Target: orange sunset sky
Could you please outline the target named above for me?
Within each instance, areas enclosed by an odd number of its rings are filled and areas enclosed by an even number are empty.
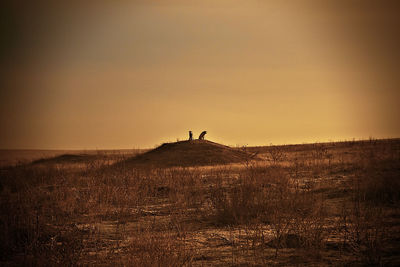
[[[350,139],[400,137],[400,33],[400,10],[398,1],[323,1],[319,0],[291,1],[282,0],[210,1],[38,1],[10,1],[2,4],[1,25],[2,36],[1,55],[0,124],[0,148],[41,149],[97,149],[146,148],[165,142],[185,139],[190,129],[196,137],[201,131],[208,130],[207,139],[229,145],[252,145],[281,144]]]

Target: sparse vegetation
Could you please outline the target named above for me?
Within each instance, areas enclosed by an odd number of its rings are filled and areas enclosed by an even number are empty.
[[[400,264],[400,215],[399,211],[400,189],[400,139],[285,146],[246,147],[246,155],[258,155],[258,160],[243,156],[243,161],[228,165],[180,167],[155,167],[151,164],[131,165],[126,154],[107,154],[63,156],[10,167],[3,167],[0,171],[1,208],[0,223],[0,261],[2,265],[89,265],[167,266],[246,265],[387,265],[395,266]]]

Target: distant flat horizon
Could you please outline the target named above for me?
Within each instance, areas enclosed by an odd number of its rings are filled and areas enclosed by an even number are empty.
[[[146,147],[137,147],[105,148],[98,147],[92,148],[0,148],[0,151],[28,151],[61,152],[65,151],[70,152],[96,152],[115,152],[122,151],[127,153],[136,151],[145,150],[149,150],[159,146],[165,143],[171,143],[181,141],[185,141],[188,139],[178,139],[174,141],[172,140],[156,143],[154,145]],[[399,137],[386,137],[378,138],[374,137],[362,138],[357,138],[343,139],[331,140],[309,141],[286,143],[273,143],[273,142],[262,144],[229,144],[211,139],[204,139],[206,140],[221,144],[232,147],[241,147],[245,146],[248,147],[252,147],[277,146],[293,145],[314,144],[335,143],[359,141],[384,140],[396,140],[400,139],[400,135]]]

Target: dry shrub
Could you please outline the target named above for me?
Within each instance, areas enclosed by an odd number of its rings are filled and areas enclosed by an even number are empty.
[[[185,247],[185,243],[183,241],[179,240],[175,233],[167,232],[154,232],[149,229],[143,229],[135,233],[131,238],[130,244],[127,249],[127,257],[123,258],[122,261],[123,265],[134,266],[182,266],[190,264],[193,258],[194,252],[190,249]]]
[[[221,185],[215,187],[211,192],[211,202],[215,210],[214,222],[220,225],[257,225],[268,224],[272,231],[274,237],[271,241],[263,240],[259,241],[275,248],[277,256],[278,249],[289,246],[295,246],[292,244],[297,242],[296,247],[310,249],[316,251],[322,249],[327,235],[325,227],[325,218],[328,216],[324,210],[324,204],[322,198],[316,195],[311,187],[306,190],[300,188],[293,184],[286,169],[279,166],[272,166],[268,167],[255,167],[249,168],[243,171],[234,185],[226,188]]]
[[[287,157],[284,150],[282,146],[276,146],[270,145],[268,149],[267,156],[268,154],[268,159],[271,163],[275,165],[285,160]]]
[[[363,195],[364,200],[377,204],[390,204],[394,205],[398,203],[400,199],[400,179],[398,174],[394,172],[386,172],[382,172],[370,173],[363,175],[359,178],[362,179],[360,189]]]
[[[255,221],[267,223],[269,219],[273,206],[272,202],[276,201],[276,195],[284,192],[288,190],[288,186],[289,180],[282,167],[251,167],[239,173],[239,177],[232,185],[226,186],[222,183],[217,183],[210,191],[210,200],[215,213],[215,220],[216,224],[229,225],[248,223]]]
[[[316,256],[320,250],[324,248],[324,243],[327,236],[327,232],[325,228],[325,220],[327,216],[323,200],[312,192],[314,192],[312,187],[305,190],[295,187],[285,191],[281,191],[276,195],[273,208],[271,208],[272,213],[270,223],[274,239],[268,243],[275,248],[275,256],[277,256],[279,248],[299,248],[312,250]]]
[[[385,209],[388,211],[398,203],[400,198],[400,180],[397,171],[400,167],[398,158],[395,154],[391,154],[384,146],[377,147],[376,143],[373,139],[372,141],[365,143],[359,148],[358,157],[355,162],[355,171],[350,184],[350,200],[342,209],[339,228],[343,237],[343,247],[348,249],[358,256],[358,258],[363,264],[374,265],[380,265],[384,264],[382,259],[389,239],[389,230],[388,225],[385,221]]]
[[[357,256],[359,260],[365,264],[372,265],[382,265],[382,258],[388,235],[388,229],[384,221],[384,214],[382,208],[378,207],[367,207],[357,200],[353,202],[351,207],[343,207],[338,229],[341,231],[343,238],[343,242],[342,247],[349,250]]]
[[[25,265],[40,265],[51,264],[74,265],[79,261],[83,246],[83,233],[73,225],[63,224],[63,220],[59,219],[56,223],[48,224],[52,221],[48,216],[57,216],[57,214],[49,209],[41,206],[45,200],[39,201],[40,198],[35,191],[28,194],[20,195],[16,198],[12,197],[8,200],[3,199],[1,205],[0,228],[1,259],[7,261],[14,261],[16,256],[23,253],[24,257],[20,261]]]
[[[390,153],[390,150],[384,146],[380,147],[368,146],[362,147],[359,152],[358,159],[356,163],[358,167],[353,180],[353,188],[357,197],[364,201],[367,201],[373,204],[397,204],[400,199],[400,178],[398,172],[400,168],[400,162],[399,158],[396,154]]]
[[[313,160],[315,165],[323,164],[326,159],[327,159],[329,154],[328,151],[329,151],[327,145],[323,144],[315,144],[314,146],[313,144],[313,148],[311,151],[311,156]]]

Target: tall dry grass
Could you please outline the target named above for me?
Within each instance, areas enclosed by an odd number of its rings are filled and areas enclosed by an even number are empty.
[[[285,263],[285,255],[301,255],[309,261],[316,263],[324,262],[328,254],[342,264],[361,264],[383,265],[392,262],[398,236],[396,232],[400,186],[399,175],[400,150],[398,142],[368,141],[367,142],[319,144],[302,147],[268,147],[264,162],[247,161],[241,166],[224,166],[209,168],[134,168],[122,165],[111,165],[110,161],[92,161],[76,166],[65,164],[32,164],[1,169],[0,257],[3,264],[32,265],[55,265],[102,264],[164,266],[194,265],[207,262],[208,257],[197,251],[193,236],[209,229],[229,230],[230,236],[224,244],[230,248],[229,265]],[[220,258],[229,257],[221,251]]]

